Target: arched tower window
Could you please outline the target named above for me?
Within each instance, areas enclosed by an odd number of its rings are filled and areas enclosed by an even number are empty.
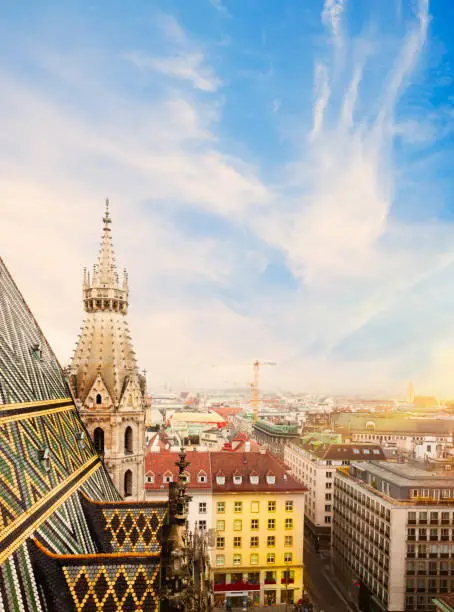
[[[129,425],[125,430],[124,439],[124,450],[125,454],[132,454],[133,452],[133,433],[132,429]]]
[[[102,428],[98,427],[94,429],[93,436],[94,445],[98,453],[100,454],[104,453],[104,432]]]
[[[102,397],[100,393],[99,392],[96,396],[96,403],[97,405],[101,405],[102,403]]]
[[[127,470],[124,475],[124,497],[132,496],[133,492],[132,490],[133,488],[133,479],[132,472],[131,470]]]

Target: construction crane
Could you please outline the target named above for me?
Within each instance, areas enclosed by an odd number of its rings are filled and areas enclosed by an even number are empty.
[[[259,396],[259,377],[260,367],[265,365],[272,366],[276,365],[276,363],[271,361],[261,361],[257,360],[253,362],[253,381],[251,384],[251,403],[253,411],[253,423],[255,424],[258,418]]]

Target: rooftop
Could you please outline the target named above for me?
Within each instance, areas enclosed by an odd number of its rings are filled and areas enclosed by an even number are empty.
[[[168,492],[168,485],[164,480],[164,475],[172,475],[172,481],[177,481],[179,471],[177,466],[175,465],[179,458],[179,453],[167,450],[161,450],[159,453],[147,452],[145,458],[145,477],[153,475],[153,482],[145,482],[145,490],[162,490],[166,496]],[[210,452],[187,451],[186,458],[189,464],[185,471],[189,476],[188,489],[211,489],[211,481]],[[205,481],[201,481],[200,475],[206,475]]]
[[[268,452],[225,453],[221,452],[211,453],[212,486],[213,492],[223,492],[268,491],[272,492],[279,491],[292,491],[304,493],[307,489],[303,485],[290,476],[285,465]],[[225,484],[218,484],[216,476],[222,473],[225,477]],[[233,475],[241,475],[241,484],[234,484]],[[258,484],[251,483],[251,475],[258,475]],[[271,475],[275,477],[274,484],[270,484],[267,477]]]
[[[271,421],[267,421],[259,419],[255,424],[254,427],[268,432],[272,434],[281,435],[285,435],[296,436],[298,433],[298,423],[276,423]]]
[[[309,442],[298,445],[302,448],[317,457],[324,460],[387,460],[382,447],[377,444],[330,444]]]
[[[425,470],[422,464],[415,462],[401,463],[387,462],[386,464],[382,463],[377,463],[373,462],[360,462],[352,464],[356,468],[366,471],[385,480],[401,486],[415,487],[416,486],[425,486],[433,488],[442,488],[447,486],[452,487],[454,484],[454,472],[433,472]]]

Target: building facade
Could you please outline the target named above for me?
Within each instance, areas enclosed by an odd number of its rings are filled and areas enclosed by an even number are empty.
[[[83,286],[83,300],[85,317],[74,354],[69,369],[69,383],[81,416],[97,450],[103,456],[106,467],[117,489],[123,497],[130,499],[143,499],[145,429],[145,379],[139,372],[126,319],[128,308],[128,278],[125,270],[121,284],[115,260],[111,235],[111,221],[107,201],[103,224],[102,240],[97,264],[93,267],[92,275],[85,270]]]
[[[299,601],[303,594],[304,487],[289,475],[280,462],[267,452],[211,453],[213,519],[215,531],[215,538],[211,562],[213,568],[215,602],[217,607],[254,605],[271,606]]]
[[[429,611],[434,609],[432,600],[438,595],[454,590],[454,478],[450,473],[442,475],[426,471],[419,465],[400,463],[367,463],[361,462],[335,471],[334,514],[332,540],[334,566],[346,593],[355,603],[360,610],[401,612],[414,610]]]
[[[270,451],[275,455],[282,458],[284,457],[284,449],[286,444],[298,437],[299,428],[297,423],[276,423],[270,420],[263,420],[259,419],[253,426],[253,430],[252,434],[259,444]]]
[[[213,528],[212,510],[211,471],[210,452],[187,451],[187,458],[189,464],[184,474],[187,489],[191,499],[188,506],[188,526],[190,531],[201,530],[208,531]],[[169,483],[178,481],[178,467],[176,463],[178,459],[178,453],[156,446],[153,450],[147,449],[145,460],[145,498],[149,501],[160,501],[166,499]]]
[[[363,460],[367,459],[386,460],[383,451],[377,444],[332,444],[324,441],[328,436],[316,436],[313,440],[309,438],[301,441],[295,441],[287,445],[284,450],[284,461],[290,468],[292,476],[307,487],[305,510],[305,522],[309,533],[322,545],[330,542],[333,513],[334,487],[334,478],[337,467],[349,465],[352,460]]]

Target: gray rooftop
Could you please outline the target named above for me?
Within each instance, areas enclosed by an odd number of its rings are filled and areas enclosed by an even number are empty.
[[[433,488],[453,487],[454,483],[454,472],[446,472],[442,474],[439,472],[431,472],[424,469],[424,465],[419,464],[415,462],[409,463],[393,463],[389,462],[385,463],[381,462],[369,461],[371,462],[353,462],[352,466],[370,473],[373,475],[403,487],[425,486]]]

